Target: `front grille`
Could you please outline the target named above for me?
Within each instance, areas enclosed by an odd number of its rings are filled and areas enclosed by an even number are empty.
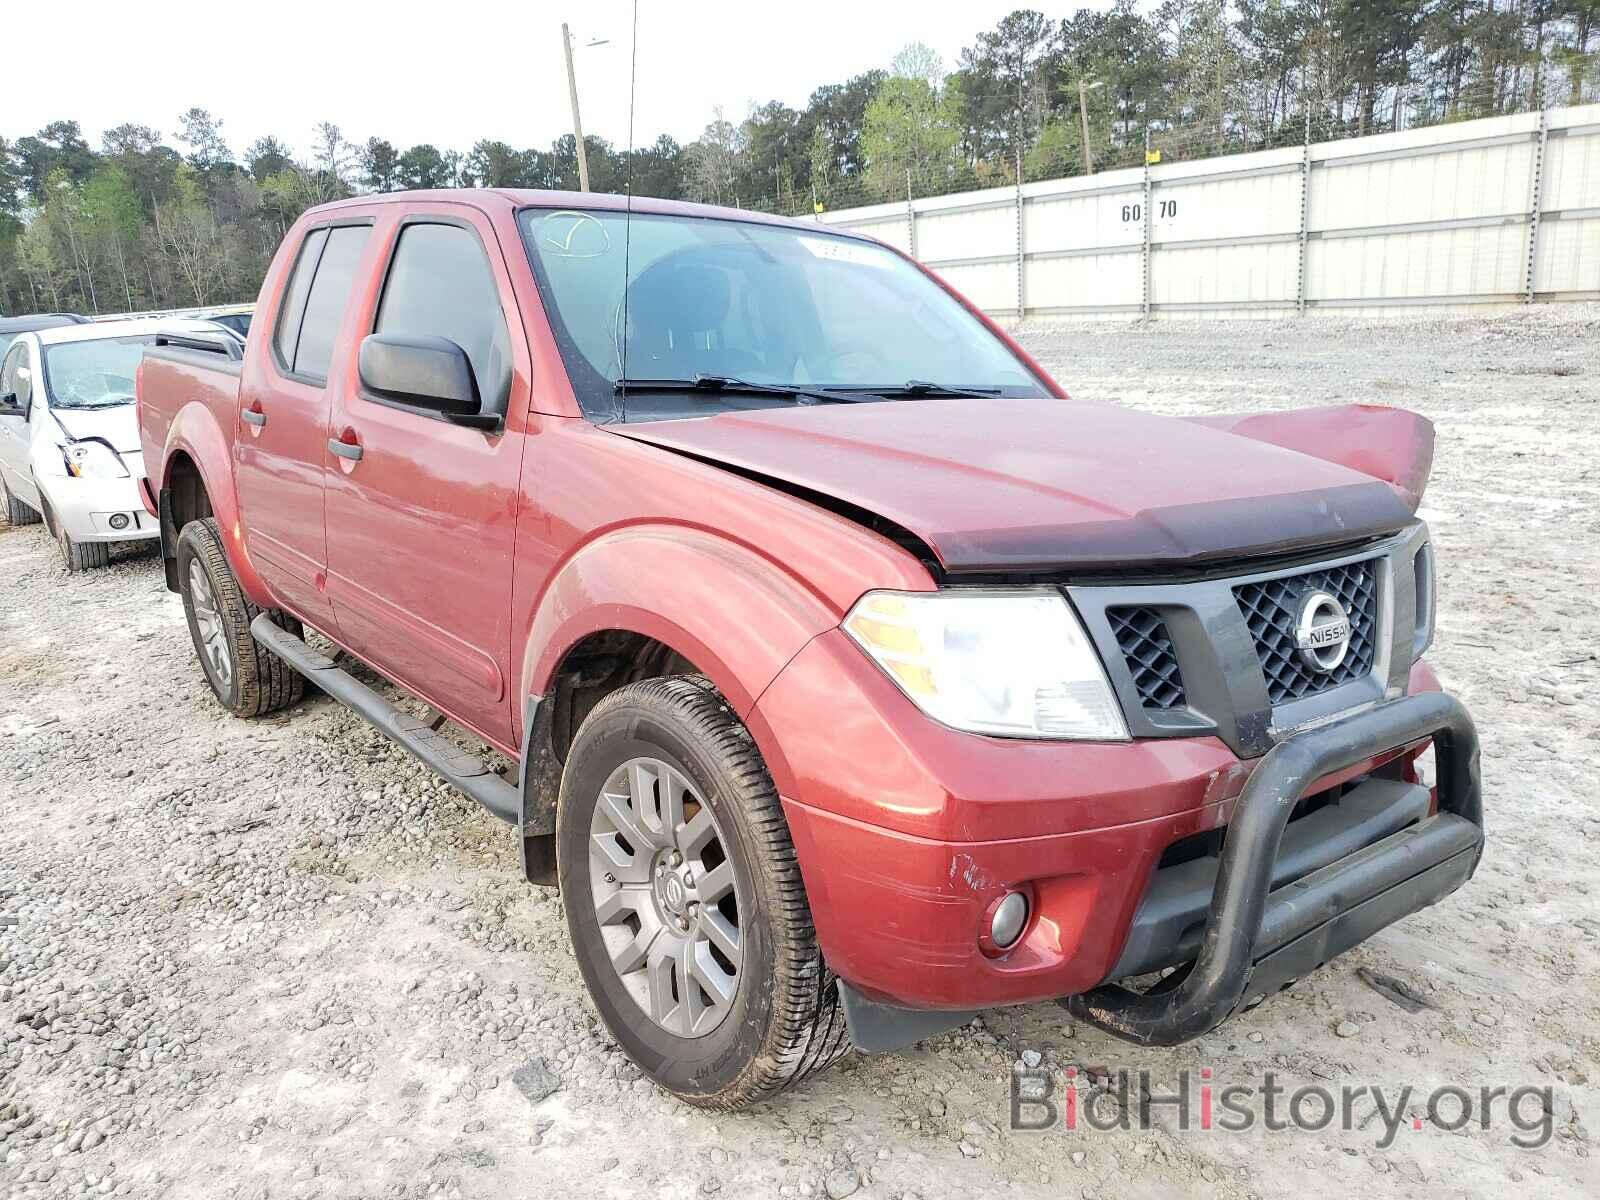
[[[1131,674],[1144,708],[1164,710],[1185,707],[1186,699],[1176,653],[1164,620],[1156,610],[1146,607],[1113,607],[1106,610],[1107,618]]]
[[[1373,667],[1376,649],[1377,594],[1374,559],[1291,576],[1235,586],[1233,592],[1253,637],[1271,703],[1275,705],[1309,696],[1369,675]],[[1343,606],[1350,622],[1351,638],[1344,661],[1330,673],[1314,670],[1301,659],[1295,641],[1296,612],[1302,596],[1314,591],[1328,592]]]

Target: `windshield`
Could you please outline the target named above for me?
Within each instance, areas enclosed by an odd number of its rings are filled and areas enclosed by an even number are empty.
[[[18,334],[0,332],[0,358],[3,358],[10,345],[16,338]]]
[[[784,226],[706,218],[633,213],[631,231],[622,212],[532,209],[519,214],[538,281],[578,400],[590,418],[642,420],[793,403],[796,397],[727,390],[685,398],[646,387],[628,390],[625,413],[616,386],[625,368],[629,381],[686,380],[712,375],[751,384],[841,392],[904,392],[908,383],[1010,396],[1043,396],[1043,386],[983,324],[913,265],[888,249],[864,241]],[[627,343],[623,344],[624,261],[627,272]]]
[[[63,409],[93,409],[132,403],[134,398],[134,378],[145,346],[153,343],[155,334],[62,343],[45,347],[43,356],[46,391],[51,407]]]

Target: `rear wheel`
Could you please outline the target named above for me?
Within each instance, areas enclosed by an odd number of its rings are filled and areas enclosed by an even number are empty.
[[[304,679],[289,666],[255,641],[249,625],[262,610],[246,600],[227,561],[214,517],[185,524],[177,543],[177,562],[180,588],[189,628],[203,671],[220,703],[237,716],[252,717],[266,714],[300,702],[304,693]],[[304,633],[300,621],[273,609],[272,620],[297,637]]]
[[[28,525],[38,523],[42,518],[38,512],[12,495],[3,478],[0,476],[0,500],[2,500],[7,521],[14,526]]]
[[[556,821],[560,889],[580,969],[602,1019],[631,1059],[660,1085],[695,1106],[731,1109],[768,1097],[842,1056],[848,1045],[835,982],[821,958],[795,854],[775,790],[749,733],[714,688],[700,676],[675,676],[632,684],[603,699],[583,722],[567,758]]]

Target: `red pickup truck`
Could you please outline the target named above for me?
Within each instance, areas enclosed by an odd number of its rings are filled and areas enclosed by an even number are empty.
[[[242,363],[174,343],[147,350],[137,382],[149,508],[159,516],[168,586],[181,593],[201,667],[223,706],[246,718],[294,704],[308,678],[519,831],[527,879],[559,886],[580,968],[602,1018],[640,1068],[686,1101],[729,1108],[772,1094],[847,1050],[904,1047],[993,1006],[1059,999],[1082,1019],[1147,1045],[1193,1038],[1470,878],[1483,848],[1477,744],[1471,721],[1420,660],[1434,630],[1435,560],[1416,506],[1432,460],[1432,426],[1407,412],[1360,407],[1186,421],[1070,399],[1016,343],[933,274],[885,245],[808,223],[670,202],[545,192],[471,191],[361,197],[311,210],[290,230],[267,275]],[[423,703],[400,708],[338,664],[363,662]],[[439,732],[447,719],[486,747],[479,758]]]

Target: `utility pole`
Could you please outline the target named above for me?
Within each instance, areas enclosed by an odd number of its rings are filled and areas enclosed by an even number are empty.
[[[1078,85],[1085,171],[1086,175],[1092,175],[1094,171],[1091,144],[1090,128],[1087,115],[1087,97],[1089,92],[1104,87],[1104,81],[1097,80],[1091,83],[1086,78],[1080,77]]]
[[[1091,148],[1089,125],[1087,117],[1087,81],[1080,77],[1078,84],[1082,133],[1082,142],[1085,171],[1085,175],[1092,175],[1094,171]]]
[[[584,138],[581,122],[578,94],[575,79],[571,35],[567,23],[562,23],[561,30],[568,82],[580,184],[580,191],[586,192],[590,190]]]

